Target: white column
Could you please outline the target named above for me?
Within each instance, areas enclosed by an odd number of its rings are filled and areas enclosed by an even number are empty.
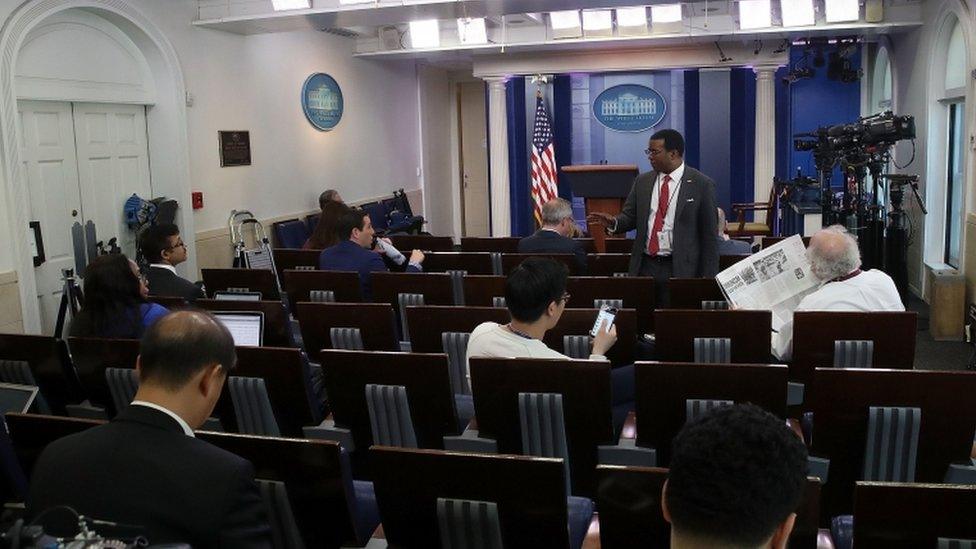
[[[768,200],[775,175],[776,131],[775,110],[775,76],[776,66],[759,66],[754,69],[756,76],[756,99],[755,144],[754,192],[754,202],[764,202]],[[765,221],[765,213],[757,213],[755,221],[760,222]]]
[[[503,236],[511,236],[511,221],[508,153],[508,136],[505,79],[501,77],[490,77],[485,79],[488,83],[489,93],[488,115],[490,174],[490,193],[491,235],[496,237]]]

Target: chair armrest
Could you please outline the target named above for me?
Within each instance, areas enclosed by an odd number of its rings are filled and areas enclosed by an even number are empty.
[[[79,404],[66,404],[66,410],[68,417],[87,419],[104,420],[109,420],[105,409],[91,404],[88,400],[87,400]]]
[[[636,439],[623,439],[619,445],[602,445],[598,446],[598,464],[603,465],[635,466],[652,467],[657,467],[656,453],[656,449],[644,448],[636,446]]]
[[[347,451],[351,452],[355,451],[355,443],[350,429],[336,427],[334,420],[330,417],[324,420],[317,426],[307,426],[303,427],[303,432],[306,438],[310,439],[329,440],[337,442]]]
[[[808,456],[808,469],[807,476],[819,478],[821,484],[825,484],[828,480],[830,460],[813,456]]]
[[[947,470],[944,482],[947,484],[976,484],[976,465],[954,464],[950,464]]]
[[[443,436],[443,442],[445,450],[472,453],[481,453],[498,454],[498,449],[497,440],[480,437],[478,429],[474,429],[469,425],[460,436]]]

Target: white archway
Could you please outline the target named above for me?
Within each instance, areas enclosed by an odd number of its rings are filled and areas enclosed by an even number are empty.
[[[19,151],[15,78],[19,52],[30,31],[53,15],[68,9],[82,8],[89,10],[113,24],[134,42],[146,60],[156,85],[155,101],[147,113],[154,194],[176,198],[181,204],[190,205],[188,148],[186,127],[185,87],[179,62],[173,47],[158,28],[140,12],[123,0],[29,0],[13,12],[0,31],[0,180],[6,208],[12,265],[17,274],[24,330],[29,333],[37,333],[41,329],[33,262],[26,237],[30,211],[29,196]],[[192,213],[181,207],[178,223],[185,234],[195,234]],[[191,257],[188,267],[192,273],[196,270],[195,258]]]

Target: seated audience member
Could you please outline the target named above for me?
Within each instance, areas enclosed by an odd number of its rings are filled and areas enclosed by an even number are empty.
[[[141,384],[133,402],[111,422],[53,442],[42,453],[33,472],[27,504],[28,515],[35,517],[53,507],[66,505],[89,517],[142,527],[151,544],[186,543],[196,547],[271,547],[272,542],[264,506],[254,479],[254,470],[251,462],[195,438],[194,431],[211,415],[226,379],[236,363],[234,343],[230,332],[205,311],[178,311],[167,316],[150,328],[142,339],[137,368]]]
[[[727,221],[723,208],[717,208],[718,222],[717,221],[718,233],[717,237],[718,241],[717,247],[719,255],[728,255],[751,254],[752,250],[751,246],[746,242],[730,238],[727,234]]]
[[[337,233],[340,240],[336,245],[326,249],[320,254],[319,268],[323,270],[338,271],[355,271],[359,273],[363,297],[367,301],[372,300],[370,272],[389,271],[381,255],[371,250],[375,233],[369,217],[365,211],[358,209],[349,209],[340,216],[337,223]],[[421,265],[425,256],[420,250],[413,250],[406,268],[406,272],[422,272]]]
[[[206,297],[203,289],[198,285],[178,276],[175,266],[187,260],[187,247],[180,235],[178,227],[173,224],[162,224],[148,227],[140,237],[140,249],[144,257],[150,264],[146,276],[150,295],[181,297],[189,301]]]
[[[547,347],[543,340],[546,332],[557,325],[569,298],[566,292],[568,273],[565,265],[549,258],[528,258],[509,274],[506,280],[505,297],[511,320],[508,324],[502,325],[492,322],[485,322],[476,327],[470,335],[466,357],[535,358],[568,359],[565,355]],[[634,391],[634,370],[632,365],[614,368],[611,373],[614,410],[614,425],[619,429],[629,411],[633,409]],[[588,359],[606,361],[605,353],[613,346],[617,339],[616,325],[607,330],[602,325],[592,343],[592,353]],[[470,367],[466,366],[467,376],[470,384]]]
[[[579,275],[585,275],[587,271],[587,253],[582,243],[571,238],[575,224],[572,215],[572,207],[569,201],[561,198],[556,198],[542,205],[542,227],[532,235],[521,239],[518,244],[518,253],[564,253],[573,254]]]
[[[84,300],[78,315],[71,322],[70,335],[77,336],[138,339],[142,337],[144,331],[169,312],[165,307],[147,301],[149,293],[145,278],[140,275],[137,264],[121,254],[100,255],[86,267],[83,285]]]
[[[670,468],[662,496],[662,509],[665,519],[671,523],[671,547],[676,549],[695,548],[785,548],[796,518],[795,512],[800,502],[806,481],[807,451],[799,437],[779,418],[751,404],[718,407],[696,421],[685,425],[673,441]]]
[[[340,216],[351,208],[341,202],[329,201],[323,206],[319,220],[312,235],[307,240],[303,245],[303,249],[321,250],[331,247],[338,243],[339,239],[337,231],[337,222]]]
[[[320,194],[319,201],[320,209],[324,210],[326,205],[330,202],[336,202],[344,205],[344,202],[340,195],[338,191],[334,189],[328,189]]]
[[[893,280],[885,273],[877,269],[862,271],[859,248],[854,238],[841,225],[834,225],[817,231],[811,239],[806,254],[813,274],[822,284],[818,289],[802,298],[794,311],[904,311],[905,309]],[[789,360],[792,354],[793,322],[789,321],[782,326],[779,332],[773,334],[773,354],[781,360]]]

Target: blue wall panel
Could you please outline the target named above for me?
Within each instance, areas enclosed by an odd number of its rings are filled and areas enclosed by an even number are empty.
[[[746,203],[756,201],[765,201],[767,197],[754,197],[755,179],[755,127],[756,105],[756,80],[754,71],[750,68],[735,68],[730,73],[730,113],[728,133],[731,137],[730,194],[731,203]],[[731,209],[726,209],[727,215],[731,215]]]
[[[699,71],[700,113],[699,122],[700,160],[698,169],[713,179],[716,184],[716,197],[718,205],[728,210],[731,202],[731,149],[732,137],[729,130],[731,112],[730,88],[731,70],[703,70]]]
[[[515,77],[506,81],[506,98],[508,133],[510,194],[511,224],[512,236],[521,236],[529,234],[534,230],[534,223],[530,192],[530,178],[528,154],[530,149],[525,128],[527,124],[526,109],[525,77]],[[533,100],[532,107],[536,106]]]

